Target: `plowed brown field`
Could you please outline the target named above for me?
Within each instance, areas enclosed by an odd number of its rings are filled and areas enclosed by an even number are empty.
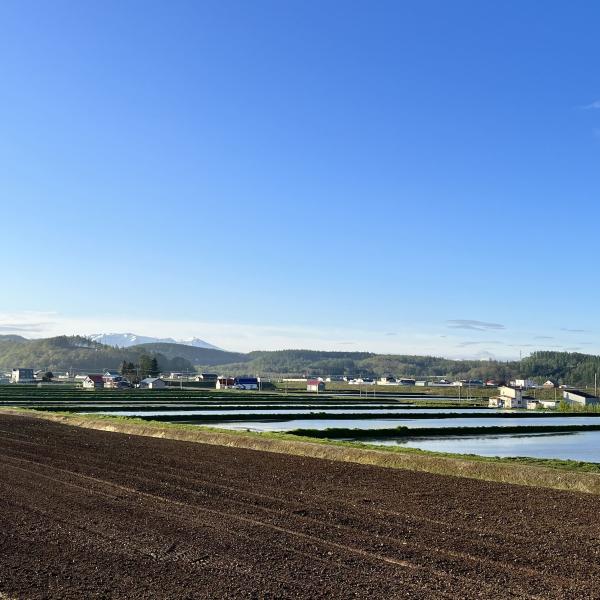
[[[0,416],[0,598],[600,598],[600,497],[254,451],[94,431],[26,417]]]

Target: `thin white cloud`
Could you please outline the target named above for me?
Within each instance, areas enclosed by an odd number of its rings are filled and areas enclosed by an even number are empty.
[[[10,334],[15,334],[36,333],[43,332],[48,323],[7,323],[5,324],[0,324],[0,332]]]
[[[56,313],[44,312],[23,311],[18,313],[0,313],[0,333],[5,334],[14,334],[31,335],[42,334],[51,327]]]
[[[480,331],[497,330],[501,330],[505,329],[505,326],[501,324],[469,319],[455,319],[446,321],[448,328]]]
[[[463,360],[498,360],[499,358],[495,353],[482,349],[477,352],[473,354],[465,354],[451,357],[451,358]]]
[[[509,347],[514,348],[520,348],[518,349],[525,348],[535,348],[536,346],[537,345],[526,343],[522,344],[510,344]]]
[[[481,345],[487,346],[488,345],[498,345],[504,343],[496,340],[492,340],[490,341],[464,341],[457,344],[457,347],[461,347],[461,348],[465,347]]]
[[[596,101],[582,107],[585,110],[589,110],[600,109],[600,100],[596,100]]]

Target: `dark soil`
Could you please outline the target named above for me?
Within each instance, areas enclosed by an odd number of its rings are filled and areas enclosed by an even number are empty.
[[[323,598],[600,598],[600,497],[238,449],[94,431],[26,417],[0,416],[0,598]]]

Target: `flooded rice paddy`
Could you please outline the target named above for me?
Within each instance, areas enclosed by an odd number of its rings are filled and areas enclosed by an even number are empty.
[[[450,427],[511,427],[581,425],[600,424],[600,418],[593,416],[565,416],[554,413],[536,413],[483,408],[431,408],[385,403],[308,403],[278,402],[260,405],[243,403],[204,406],[145,406],[143,411],[139,407],[95,406],[94,410],[103,414],[162,419],[201,425],[208,425],[225,429],[259,432],[287,432],[299,429],[325,430],[339,428],[364,430],[406,427],[413,429],[439,428],[442,436],[426,437],[362,440],[359,435],[354,439],[364,443],[463,454],[476,454],[484,456],[548,458],[600,462],[600,431],[503,434],[496,431],[489,434],[443,436],[443,429]]]
[[[600,462],[600,431],[584,431],[580,432],[516,434],[508,435],[499,434],[470,436],[455,436],[417,439],[371,440],[364,442],[371,444],[421,449],[431,451],[464,454],[474,454],[491,457],[525,457],[570,460],[593,462]]]
[[[552,458],[600,462],[600,431],[555,432],[551,433],[527,432],[525,428],[533,426],[564,426],[600,424],[599,416],[566,416],[554,413],[523,411],[509,411],[469,406],[444,406],[448,399],[436,398],[437,407],[426,407],[416,401],[425,398],[376,398],[331,396],[315,398],[280,395],[262,396],[244,395],[218,396],[193,392],[171,392],[154,396],[138,394],[123,395],[91,394],[74,392],[70,394],[23,392],[17,398],[13,392],[0,398],[0,405],[17,405],[46,410],[55,410],[154,419],[234,430],[248,430],[258,432],[286,432],[302,429],[322,430],[343,428],[362,430],[406,428],[410,429],[433,428],[440,430],[440,435],[414,437],[363,439],[358,434],[355,439],[365,443],[464,454],[477,454],[485,456]],[[486,433],[456,435],[456,430],[444,434],[443,429],[458,427],[517,427],[525,429],[516,433],[501,433],[496,429]]]

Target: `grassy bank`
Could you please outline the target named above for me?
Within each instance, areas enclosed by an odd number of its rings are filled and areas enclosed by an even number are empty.
[[[569,461],[522,458],[508,459],[490,458],[471,455],[456,455],[401,448],[375,447],[357,442],[353,443],[300,437],[274,433],[233,432],[187,425],[150,422],[145,420],[93,415],[79,415],[1,408],[2,413],[34,417],[69,425],[134,435],[138,435],[288,454],[308,457],[427,472],[434,474],[465,477],[500,482],[600,494],[600,464]]]
[[[289,435],[323,439],[351,439],[355,440],[366,439],[391,439],[398,438],[433,437],[462,436],[484,434],[518,434],[593,431],[600,431],[600,423],[598,424],[574,425],[556,425],[508,426],[483,426],[471,427],[467,426],[430,428],[413,428],[402,426],[395,428],[373,429],[332,428],[323,430],[313,429],[298,429],[285,432]]]

